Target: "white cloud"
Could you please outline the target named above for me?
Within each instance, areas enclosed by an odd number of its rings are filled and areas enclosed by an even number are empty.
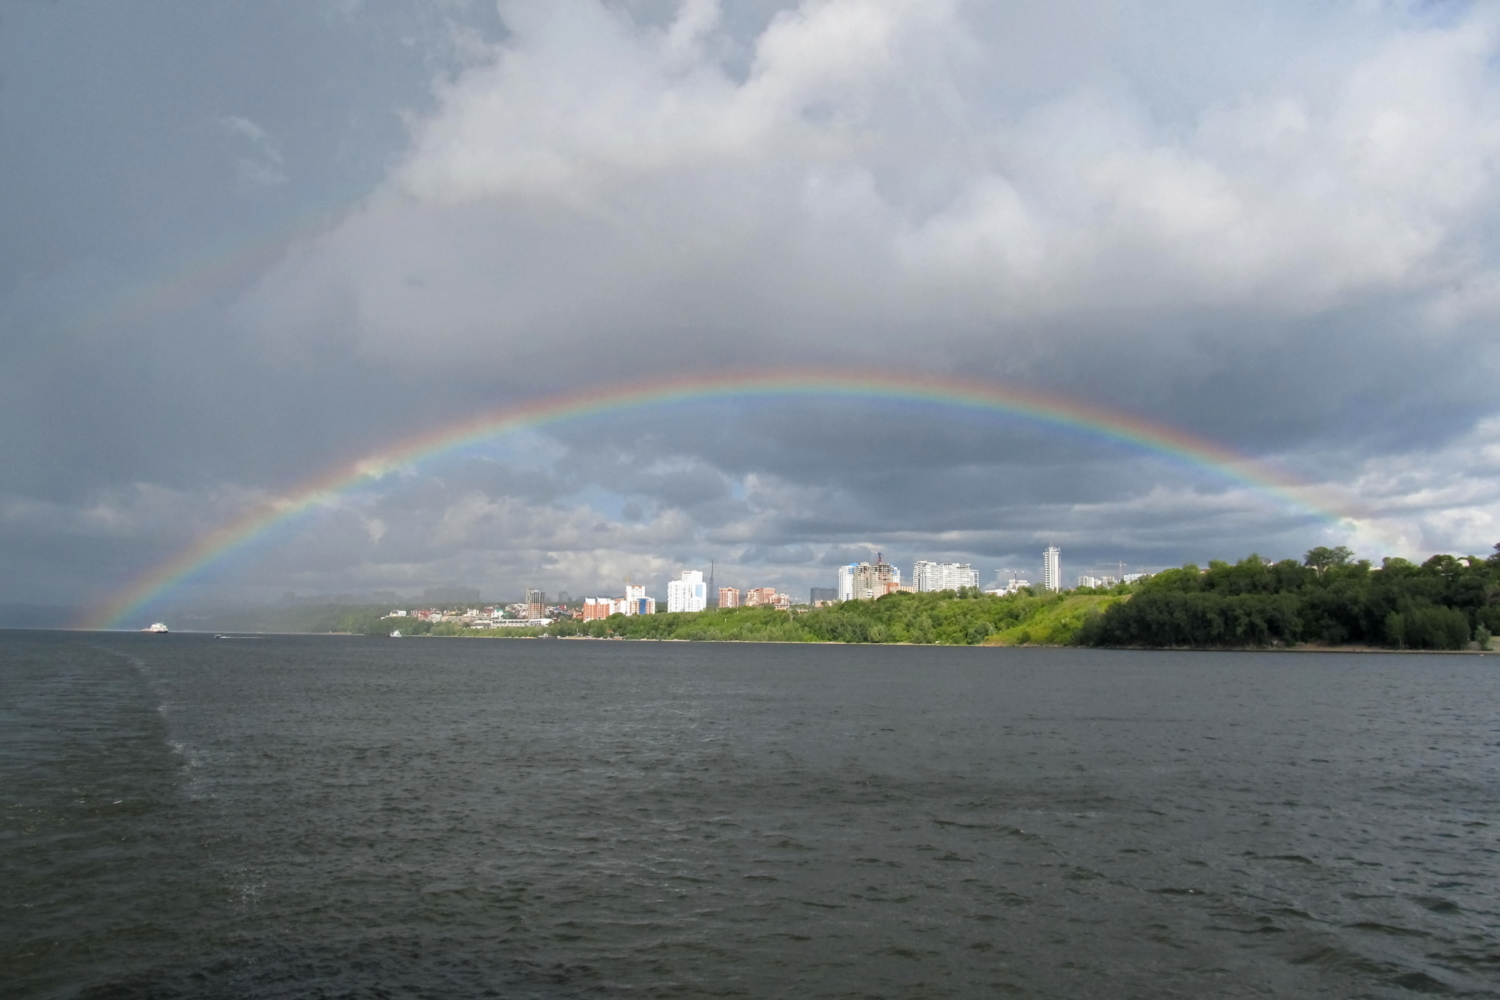
[[[1397,456],[1384,456],[1364,462],[1350,488],[1369,502],[1390,531],[1411,540],[1407,555],[1436,552],[1488,555],[1500,540],[1500,418],[1489,417],[1442,448]]]
[[[704,166],[769,165],[787,155],[806,162],[840,157],[877,136],[861,135],[861,128],[874,122],[878,97],[901,75],[914,81],[933,67],[919,63],[913,40],[953,29],[950,3],[898,3],[862,0],[807,4],[776,17],[756,42],[748,80],[735,82],[702,40],[718,23],[716,3],[689,0],[666,31],[638,27],[622,12],[591,0],[563,0],[555,3],[509,2],[501,11],[513,33],[490,66],[469,72],[442,92],[442,112],[421,126],[415,151],[397,175],[402,189],[424,200],[451,203],[497,196],[535,196],[587,204],[625,179]],[[821,113],[823,122],[808,121],[809,112]]]
[[[598,0],[503,3],[509,35],[490,60],[441,86],[439,111],[416,126],[414,145],[382,195],[288,259],[246,307],[260,328],[297,338],[335,325],[376,355],[420,345],[465,348],[595,343],[631,336],[651,366],[689,334],[722,356],[745,357],[751,336],[837,347],[900,343],[920,329],[931,358],[935,315],[954,333],[1004,339],[1014,321],[1088,318],[1086,337],[1122,335],[1096,322],[1099,310],[1251,306],[1273,323],[1383,295],[1438,296],[1464,274],[1489,273],[1482,221],[1494,213],[1500,126],[1496,20],[1487,6],[1438,25],[1372,7],[1357,43],[1316,74],[1302,67],[1339,38],[1308,37],[1280,76],[1261,71],[1254,89],[1166,118],[1142,99],[1153,81],[1121,78],[1054,89],[1018,106],[1014,93],[994,93],[988,61],[1008,46],[1002,26],[966,4],[884,0],[810,0],[778,15],[752,40],[743,78],[722,55],[732,47],[715,3],[693,0],[666,27],[645,26]],[[336,312],[339,323],[302,320]]]

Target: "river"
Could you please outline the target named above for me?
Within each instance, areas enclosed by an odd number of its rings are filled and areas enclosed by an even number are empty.
[[[6,631],[0,635],[0,988],[4,998],[583,997],[1408,997],[1418,993],[1500,997],[1500,659],[1472,656],[1361,655],[276,636],[253,639]]]

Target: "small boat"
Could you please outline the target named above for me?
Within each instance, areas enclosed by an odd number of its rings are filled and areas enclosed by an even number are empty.
[[[397,638],[402,637],[402,633],[399,629],[391,632],[389,637],[393,638]]]
[[[163,623],[157,622],[140,631],[150,633],[160,633],[164,634],[169,632],[168,627]]]

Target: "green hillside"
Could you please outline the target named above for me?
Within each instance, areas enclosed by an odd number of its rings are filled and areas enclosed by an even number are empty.
[[[1010,646],[1034,644],[1055,645],[1072,645],[1086,622],[1104,612],[1111,606],[1129,599],[1129,594],[1102,594],[1089,593],[1059,595],[1049,599],[1038,599],[1046,602],[1024,620],[995,633],[984,644]]]
[[[1012,595],[992,596],[971,588],[956,592],[891,594],[874,601],[853,601],[819,609],[754,607],[632,617],[620,615],[593,622],[570,621],[557,623],[548,631],[554,635],[702,641],[759,641],[938,644],[957,645],[1047,643],[1069,643],[1092,609],[1097,613],[1123,597],[1119,594],[1082,593],[1039,596],[1028,590]]]

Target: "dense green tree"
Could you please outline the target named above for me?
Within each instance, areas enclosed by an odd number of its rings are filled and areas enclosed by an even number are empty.
[[[1500,626],[1500,547],[1487,559],[1438,555],[1419,566],[1400,558],[1388,558],[1376,569],[1366,561],[1354,561],[1346,547],[1311,549],[1301,565],[1289,560],[1271,564],[1254,555],[1234,565],[1215,561],[1205,572],[1192,565],[1161,573],[1143,582],[1130,602],[1117,604],[1081,628],[1078,641],[1090,645],[1155,646],[1259,646],[1307,642],[1367,644],[1416,649],[1463,649],[1481,627],[1488,634]]]

